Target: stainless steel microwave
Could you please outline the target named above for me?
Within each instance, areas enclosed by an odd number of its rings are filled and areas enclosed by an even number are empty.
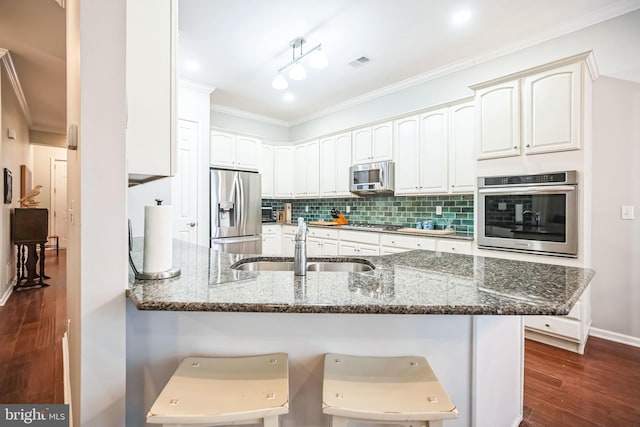
[[[478,226],[477,235],[478,247],[484,248],[536,253],[559,256],[576,257],[578,250],[578,185],[576,170],[532,175],[478,177]]]
[[[392,195],[394,192],[394,163],[391,161],[379,162],[354,165],[350,167],[349,175],[350,179],[350,192],[360,195]]]

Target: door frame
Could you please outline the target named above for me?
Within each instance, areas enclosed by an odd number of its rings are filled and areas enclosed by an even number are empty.
[[[50,160],[50,201],[49,218],[48,237],[53,235],[57,235],[54,230],[55,224],[54,208],[55,206],[55,163],[56,161],[68,163],[67,159],[62,159],[51,157]],[[60,245],[60,237],[58,234],[58,240],[57,244]],[[66,205],[68,209],[68,196]],[[66,249],[66,243],[64,247]]]

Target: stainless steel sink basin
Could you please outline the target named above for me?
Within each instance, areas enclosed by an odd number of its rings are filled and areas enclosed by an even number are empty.
[[[360,262],[346,261],[309,261],[307,264],[307,271],[326,272],[364,272],[373,270],[375,267],[365,259]],[[231,269],[243,271],[294,271],[293,262],[289,261],[277,261],[259,260],[257,261],[239,262],[231,266]]]

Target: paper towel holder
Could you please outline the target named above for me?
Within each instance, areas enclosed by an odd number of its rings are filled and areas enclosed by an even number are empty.
[[[134,263],[132,256],[133,243],[132,230],[131,220],[129,218],[128,223],[128,235],[129,257],[129,262],[134,274],[136,280],[158,280],[167,279],[179,276],[181,272],[180,268],[175,267],[165,271],[159,272],[150,273],[138,271]]]

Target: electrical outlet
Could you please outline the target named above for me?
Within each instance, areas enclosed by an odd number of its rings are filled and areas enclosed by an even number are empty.
[[[305,212],[309,212],[309,207],[307,204],[305,207]]]
[[[351,209],[350,206],[346,206],[346,213],[350,213]]]
[[[621,206],[621,219],[626,220],[633,220],[634,218],[634,206]]]
[[[442,215],[442,206],[436,206],[436,215]]]

